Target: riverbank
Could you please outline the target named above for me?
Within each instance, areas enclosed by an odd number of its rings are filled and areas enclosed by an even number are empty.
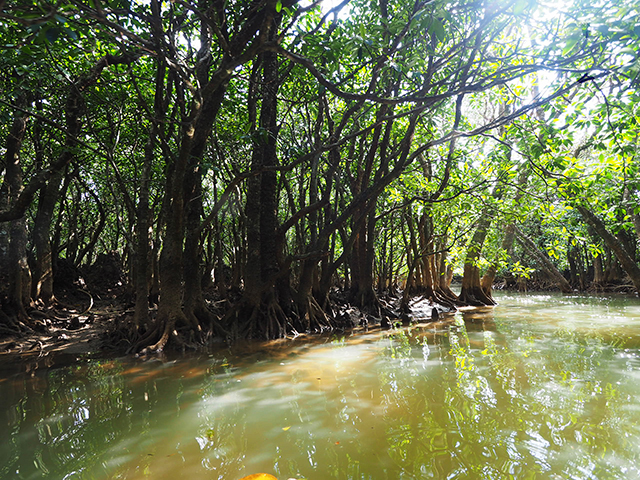
[[[88,302],[86,295],[70,295],[68,291],[62,304],[45,310],[34,309],[30,312],[33,329],[0,337],[0,364],[16,364],[21,362],[48,365],[57,361],[54,356],[66,363],[75,359],[98,357],[112,358],[127,354],[128,344],[114,342],[113,333],[119,331],[121,322],[126,322],[132,307],[118,295],[111,295],[93,298]],[[384,315],[382,320],[369,315],[343,301],[334,304],[333,308],[340,320],[342,331],[358,328],[390,328],[396,325],[430,321],[434,316],[433,310],[435,307],[438,313],[435,318],[445,313],[444,309],[432,306],[426,298],[417,295],[410,303],[411,313],[402,317],[398,312],[394,319]],[[607,289],[603,288],[597,291],[581,292],[588,294],[629,294],[633,286],[613,285]],[[224,339],[214,338],[207,344],[193,345],[193,350],[206,351],[208,347],[224,343]],[[535,283],[526,290],[532,293],[553,291],[552,286]],[[397,310],[396,297],[386,297],[381,300],[386,311]],[[505,283],[499,282],[494,286],[496,291],[515,292],[519,290],[506,287]]]
[[[108,333],[115,318],[122,313],[122,307],[115,306],[111,302],[101,305],[84,314],[75,311],[61,310],[49,311],[47,316],[43,319],[43,313],[38,311],[30,312],[35,315],[31,318],[34,329],[0,337],[0,366],[13,365],[22,363],[27,364],[32,368],[43,366],[50,367],[57,363],[66,364],[83,358],[116,356],[122,353],[115,350],[108,343]]]
[[[128,344],[118,337],[120,341],[114,341],[114,334],[122,330],[121,323],[127,322],[131,312],[130,304],[119,302],[116,297],[96,300],[89,308],[80,303],[74,306],[69,304],[70,299],[67,295],[65,306],[53,307],[45,311],[35,309],[30,312],[32,324],[35,328],[0,337],[0,364],[27,362],[50,366],[53,356],[65,359],[62,363],[69,363],[68,358],[115,357],[127,354]],[[438,311],[436,318],[446,313],[444,308],[432,305],[428,300],[418,295],[410,302],[411,314],[405,315],[395,312],[392,318],[386,315],[381,318],[376,318],[344,302],[339,302],[331,305],[341,327],[338,331],[351,331],[355,329],[386,329],[403,324],[430,321],[434,318],[434,308]],[[385,312],[397,311],[400,298],[386,297],[380,300]],[[191,350],[204,350],[225,343],[225,339],[211,338],[208,343],[193,344]],[[296,334],[287,338],[296,338]]]

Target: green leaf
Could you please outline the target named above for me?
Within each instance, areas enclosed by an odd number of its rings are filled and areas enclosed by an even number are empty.
[[[109,2],[112,8],[126,10],[130,9],[130,1],[128,0],[112,0]]]
[[[48,28],[45,32],[45,36],[47,40],[49,43],[54,44],[57,39],[60,33],[60,29],[56,27],[51,27],[53,28]]]
[[[523,13],[528,5],[528,1],[526,0],[519,0],[514,4],[514,8],[513,12],[515,15],[519,15]]]
[[[434,18],[430,26],[429,27],[428,32],[434,34],[438,40],[442,42],[446,37],[446,32],[443,24],[440,19]]]
[[[278,0],[276,3],[276,12],[280,13],[282,9],[282,0]]]
[[[69,28],[65,27],[63,29],[64,31],[71,39],[76,40],[78,39],[78,34],[73,30]]]
[[[564,48],[563,51],[563,55],[566,55],[570,53],[574,48],[580,40],[582,37],[582,35],[578,35],[574,34],[568,38]]]

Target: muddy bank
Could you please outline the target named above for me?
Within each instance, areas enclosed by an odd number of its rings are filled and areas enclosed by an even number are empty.
[[[126,355],[129,344],[116,334],[121,330],[123,322],[127,322],[131,314],[130,304],[115,298],[104,298],[89,301],[86,295],[76,292],[63,298],[67,302],[77,300],[75,305],[67,303],[44,310],[35,309],[30,312],[33,329],[0,337],[0,368],[25,364],[34,369],[43,366],[63,365],[92,358],[110,358]],[[410,303],[411,314],[399,314],[398,307],[399,298],[391,297],[380,299],[386,314],[380,318],[376,318],[342,301],[333,304],[332,309],[341,328],[333,332],[323,332],[329,334],[340,332],[395,328],[412,323],[424,323],[447,318],[448,309],[431,303],[428,299],[419,296],[412,299]],[[189,348],[175,349],[170,351],[206,351],[228,343],[228,339],[210,338],[208,342],[192,343]],[[283,340],[295,338],[300,335],[290,335]]]

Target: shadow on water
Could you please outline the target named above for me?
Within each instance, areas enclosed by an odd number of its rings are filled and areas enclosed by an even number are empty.
[[[640,477],[636,459],[640,453],[640,350],[640,303],[632,300],[577,298],[543,295],[503,295],[497,308],[466,309],[437,321],[388,331],[283,342],[238,345],[207,356],[154,359],[96,359],[70,366],[38,369],[5,376],[0,383],[0,479],[155,479],[198,478],[232,480],[263,470],[281,479],[374,479],[631,478]]]

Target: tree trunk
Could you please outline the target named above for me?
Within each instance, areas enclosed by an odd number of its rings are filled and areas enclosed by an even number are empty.
[[[216,317],[210,311],[204,299],[202,288],[203,269],[201,265],[203,258],[202,240],[203,194],[202,182],[203,178],[202,162],[211,134],[215,120],[218,115],[226,92],[227,84],[223,82],[204,102],[196,127],[196,132],[191,149],[187,171],[184,181],[185,234],[184,253],[184,312],[189,324],[192,334],[199,336],[203,325],[214,328],[217,333],[223,335],[228,334],[219,324]],[[208,76],[207,67],[203,66],[198,72],[202,82]]]
[[[481,279],[481,288],[486,295],[492,298],[492,288],[495,278],[497,272],[498,260],[496,259],[487,270]],[[515,239],[515,224],[511,222],[505,229],[505,235],[504,235],[501,247],[503,251],[507,253],[507,255],[511,256],[513,248],[513,244]]]
[[[252,162],[252,170],[261,172],[247,182],[247,197],[245,211],[247,222],[247,261],[245,267],[245,288],[243,297],[240,303],[228,317],[233,323],[232,327],[237,335],[261,338],[280,338],[286,333],[288,320],[285,310],[290,311],[292,298],[288,289],[288,268],[283,265],[283,243],[279,240],[277,210],[278,201],[277,172],[264,169],[278,165],[277,150],[278,127],[277,122],[277,94],[281,81],[278,74],[279,64],[277,54],[273,52],[263,52],[258,58],[261,80],[259,128],[254,132]],[[272,17],[270,35],[274,35],[280,19]],[[255,102],[255,98],[250,98],[250,102]]]
[[[195,129],[193,124],[188,124],[183,127],[180,151],[170,171],[163,208],[163,212],[165,216],[165,233],[158,266],[159,288],[159,299],[156,323],[146,325],[146,331],[131,348],[135,351],[140,349],[144,352],[158,352],[164,350],[171,336],[175,334],[177,326],[188,325],[188,321],[182,309],[184,289],[183,285],[184,261],[183,249],[184,235],[184,181],[192,144]]]
[[[46,304],[53,302],[53,269],[56,255],[50,239],[52,219],[56,203],[60,195],[60,183],[64,175],[64,170],[74,158],[74,152],[81,130],[84,111],[84,104],[83,93],[96,82],[105,68],[112,65],[129,64],[136,60],[137,55],[125,55],[117,57],[112,55],[107,55],[99,60],[86,75],[79,77],[70,88],[65,105],[65,141],[58,159],[48,168],[44,170],[29,183],[35,185],[39,183],[38,190],[40,195],[34,228],[34,244],[36,255],[32,293],[35,300],[39,300]]]
[[[638,194],[637,190],[633,196],[632,192],[627,184],[624,189],[623,200],[627,214],[631,219],[634,226],[635,234],[637,241],[640,241],[640,214],[636,212],[637,204],[638,203],[634,202],[632,197]]]
[[[408,257],[409,265],[409,271],[401,302],[401,311],[409,313],[409,302],[413,294],[423,294],[433,305],[437,304],[451,309],[455,309],[456,296],[450,289],[446,279],[445,257],[444,252],[437,252],[434,234],[433,220],[429,209],[426,207],[417,225],[411,218],[412,213],[408,212],[406,224],[409,230],[409,243],[411,253]]]
[[[161,131],[160,123],[166,116],[166,109],[163,97],[164,91],[164,79],[166,71],[166,66],[164,61],[158,58],[156,63],[153,115],[144,151],[144,156],[139,183],[138,204],[136,208],[135,240],[136,244],[135,252],[134,285],[135,290],[134,327],[137,331],[141,326],[147,326],[149,318],[149,308],[153,270],[150,230],[152,223],[152,213],[149,202],[152,166],[154,159],[158,136]],[[151,24],[155,46],[159,49],[161,44],[162,27],[160,15],[160,6],[158,0],[152,0],[151,5],[152,19]]]
[[[498,268],[499,258],[496,258],[481,279],[481,287],[483,291],[488,297],[492,298],[492,288]],[[506,226],[504,235],[501,246],[502,251],[506,253],[509,257],[512,255],[513,245],[515,238],[515,224],[513,221]],[[526,185],[528,178],[528,173],[526,170],[522,170],[518,178],[518,190],[517,190],[513,201],[514,205],[519,205],[521,201]],[[510,143],[509,148],[508,158],[511,159],[512,151]]]
[[[24,216],[7,222],[0,222],[0,326],[12,330],[18,330],[28,322],[26,309],[30,302],[30,283],[31,277],[26,257],[27,238],[26,222]],[[5,154],[3,160],[4,178],[0,191],[0,210],[7,210],[18,198],[23,188],[23,174],[20,159],[20,152],[27,125],[28,116],[16,115],[7,138]]]
[[[624,270],[629,276],[637,292],[640,293],[640,269],[631,256],[627,252],[619,239],[610,233],[603,221],[587,208],[581,205],[577,205],[576,207],[584,219],[605,242],[612,251]]]
[[[480,273],[477,265],[491,220],[486,211],[485,211],[478,222],[465,259],[461,291],[458,298],[458,304],[463,305],[479,306],[494,305],[497,303],[483,290],[480,281]]]
[[[378,298],[374,289],[373,268],[373,236],[376,223],[374,212],[367,215],[367,220],[361,227],[357,229],[356,237],[350,258],[350,262],[352,273],[352,278],[351,293],[353,304],[361,309],[377,318],[381,317]]]
[[[79,79],[69,92],[65,108],[65,124],[67,129],[64,144],[57,163],[64,166],[53,173],[48,183],[41,188],[34,228],[34,244],[36,252],[34,283],[33,291],[35,300],[40,300],[43,304],[48,305],[54,300],[53,270],[56,257],[58,252],[53,251],[50,236],[54,210],[60,195],[60,183],[64,175],[65,167],[73,160],[76,141],[81,131],[84,102],[82,96],[82,92],[96,81],[98,74]]]
[[[35,249],[35,256],[32,293],[34,300],[39,301],[45,305],[49,305],[54,299],[53,269],[54,260],[50,235],[54,212],[60,193],[60,183],[63,177],[63,171],[58,171],[51,178],[47,185],[43,186],[40,192],[37,211],[33,228],[33,241]]]
[[[548,276],[553,280],[563,293],[570,293],[573,291],[570,284],[558,270],[545,253],[539,249],[537,245],[528,237],[516,227],[515,232],[516,236],[524,248],[537,258],[540,268],[547,273]]]
[[[150,243],[151,211],[149,207],[149,193],[151,170],[154,154],[156,138],[156,126],[152,125],[145,147],[144,159],[139,184],[139,192],[136,219],[135,280],[135,292],[134,325],[136,329],[148,323],[149,302],[151,271],[151,252]]]
[[[593,258],[593,266],[594,272],[593,285],[596,289],[600,289],[604,284],[604,272],[602,259],[603,255],[599,254]]]

